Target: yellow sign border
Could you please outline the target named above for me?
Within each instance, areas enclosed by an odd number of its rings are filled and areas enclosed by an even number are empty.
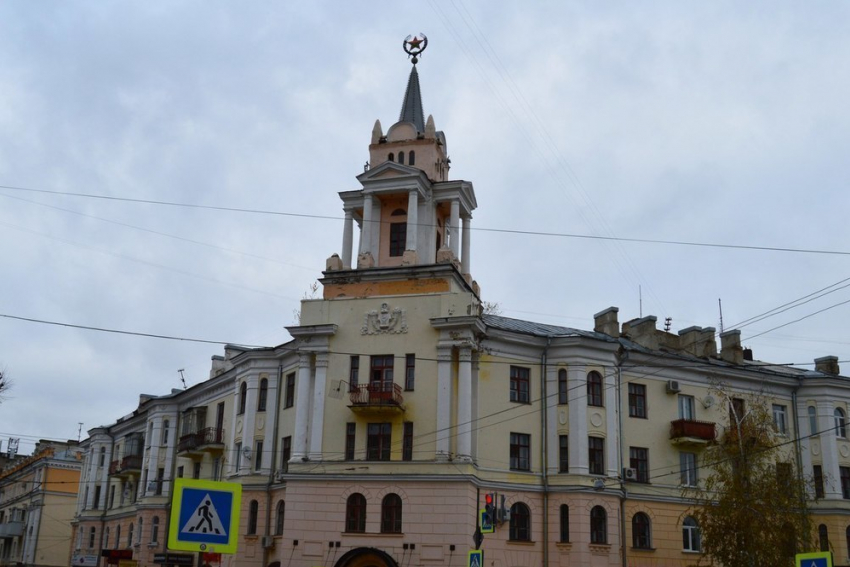
[[[832,558],[832,552],[815,552],[811,553],[798,554],[795,556],[796,562],[796,567],[804,567],[802,562],[808,560],[822,559],[826,559],[827,563],[827,567],[833,567]]]
[[[483,567],[484,563],[484,554],[483,550],[471,550],[468,552],[467,567],[471,565],[473,555],[478,555],[481,559],[480,563],[482,567]]]
[[[242,485],[237,483],[180,478],[173,480],[172,500],[169,527],[168,548],[173,550],[190,551],[201,551],[228,554],[236,554],[238,542],[238,531],[240,518]],[[185,488],[218,492],[230,492],[232,496],[230,523],[228,530],[228,539],[226,544],[206,544],[199,542],[189,542],[179,540],[180,527],[179,523],[183,501],[183,493]]]

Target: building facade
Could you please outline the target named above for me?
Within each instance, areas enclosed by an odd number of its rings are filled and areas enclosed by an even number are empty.
[[[814,522],[839,563],[850,563],[850,443],[845,428],[850,388],[834,357],[819,358],[811,372],[757,362],[740,344],[740,331],[693,327],[674,333],[657,329],[655,316],[620,323],[615,306],[598,312],[589,331],[484,314],[478,284],[472,279],[471,219],[477,204],[472,182],[450,179],[446,137],[422,111],[418,71],[413,65],[398,121],[385,132],[377,121],[371,135],[369,168],[357,177],[361,188],[340,193],[345,218],[340,252],[327,259],[322,298],[302,301],[300,325],[287,328],[294,340],[274,348],[248,349],[232,345],[214,359],[208,381],[162,396],[142,396],[137,410],[112,424],[88,431],[71,556],[74,565],[103,565],[120,557],[148,566],[164,560],[173,478],[186,477],[239,482],[243,489],[238,553],[220,558],[223,565],[253,567],[465,565],[486,494],[496,493],[505,520],[482,538],[486,562],[493,567],[537,565],[684,566],[695,562],[701,551],[700,533],[682,489],[702,481],[704,449],[730,426],[730,409],[757,395],[768,399],[778,438],[787,440],[778,459],[799,463],[817,495]]]

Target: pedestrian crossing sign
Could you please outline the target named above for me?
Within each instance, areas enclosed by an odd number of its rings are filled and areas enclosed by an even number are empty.
[[[484,559],[483,554],[483,550],[469,550],[468,556],[467,567],[483,567]]]
[[[832,558],[832,552],[818,552],[814,553],[796,554],[796,567],[833,567]]]
[[[174,480],[168,543],[169,550],[198,551],[232,554],[236,552],[241,498],[241,484],[180,478]]]

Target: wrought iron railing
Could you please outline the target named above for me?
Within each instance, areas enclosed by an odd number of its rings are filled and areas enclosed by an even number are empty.
[[[355,385],[351,386],[349,390],[350,400],[353,406],[396,406],[401,407],[403,404],[402,388],[398,385],[393,383],[375,383],[377,384]]]
[[[670,438],[675,439],[684,437],[712,441],[716,438],[716,428],[714,422],[709,422],[685,419],[679,419],[671,422]]]
[[[196,449],[200,447],[212,445],[224,444],[224,438],[223,429],[219,428],[209,427],[196,432],[181,436],[178,442],[178,452],[186,451]]]

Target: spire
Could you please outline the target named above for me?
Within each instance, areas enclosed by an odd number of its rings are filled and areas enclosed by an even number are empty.
[[[424,132],[425,129],[424,116],[422,105],[418,74],[415,63],[411,71],[400,114],[399,122],[410,122],[415,125],[417,132]]]

